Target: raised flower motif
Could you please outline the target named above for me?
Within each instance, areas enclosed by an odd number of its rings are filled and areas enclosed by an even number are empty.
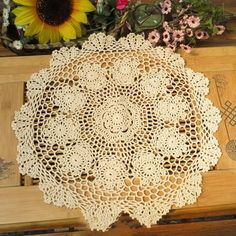
[[[184,154],[188,151],[189,145],[188,145],[190,141],[186,135],[185,133],[181,133],[180,134],[179,129],[173,127],[171,128],[164,128],[155,134],[153,141],[154,146],[159,150],[161,154],[165,156],[169,156],[178,157]]]
[[[67,86],[55,88],[55,97],[54,101],[55,105],[59,107],[59,109],[65,112],[78,110],[78,109],[82,108],[86,101],[86,98],[83,92],[80,92],[75,86],[65,85]]]
[[[158,156],[150,152],[140,152],[135,158],[133,162],[132,161],[134,175],[140,177],[142,183],[148,185],[152,183],[153,184],[157,184],[161,181],[161,177],[167,174],[166,170],[163,165],[161,156]]]
[[[184,97],[177,96],[179,95],[174,96],[167,94],[162,101],[161,99],[157,105],[156,109],[156,113],[159,118],[165,120],[165,121],[178,122],[180,118],[181,119],[185,119],[187,115],[190,108]]]
[[[114,62],[114,66],[111,69],[111,73],[114,79],[118,81],[121,85],[132,85],[134,81],[134,79],[138,77],[139,76],[138,69],[139,62],[137,59],[131,58],[122,58],[124,59],[119,59]]]
[[[125,186],[124,181],[126,176],[127,176],[125,164],[114,156],[103,156],[98,159],[98,161],[93,170],[92,169],[95,178],[94,180],[94,184],[104,191],[119,191],[123,187]]]
[[[166,73],[162,70],[158,70],[160,71],[153,71],[145,76],[143,78],[140,84],[143,88],[146,95],[151,96],[156,96],[157,94],[165,92],[165,91],[167,88],[166,86],[169,84],[170,80],[167,73]]]
[[[70,172],[74,175],[80,175],[84,172],[88,173],[90,169],[92,163],[93,157],[91,149],[88,144],[81,142],[77,142],[74,146],[66,148],[66,152],[65,157],[59,159],[59,162],[61,166],[61,170],[66,172]]]
[[[83,84],[86,88],[95,90],[100,89],[105,85],[106,81],[106,69],[101,67],[101,65],[93,63],[92,64],[87,62],[82,64],[79,70],[79,74],[78,74],[81,80],[81,84]]]
[[[74,121],[69,117],[64,116],[66,115],[58,115],[55,117],[49,118],[42,127],[43,137],[45,141],[46,142],[52,145],[55,144],[64,144],[64,145],[68,142],[73,140],[76,139],[78,131]]]
[[[110,98],[102,105],[98,109],[95,113],[94,118],[96,123],[96,127],[99,133],[106,138],[108,142],[114,142],[120,140],[129,140],[138,129],[140,127],[141,123],[140,117],[139,110],[135,105],[128,101],[127,102],[128,98],[124,97],[117,98]]]

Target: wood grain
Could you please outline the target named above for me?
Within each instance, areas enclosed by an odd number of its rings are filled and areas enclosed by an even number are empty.
[[[30,227],[30,224],[45,221],[65,220],[64,221],[77,219],[78,223],[83,226],[86,224],[82,215],[79,209],[71,210],[46,204],[43,201],[43,194],[38,188],[38,186],[26,186],[24,187],[0,188],[0,200],[1,204],[0,219],[0,231],[2,230],[11,228],[15,224],[19,224],[23,227],[27,226]],[[191,214],[201,209],[202,212],[208,212],[210,207],[214,211],[221,210],[221,205],[229,205],[236,212],[236,170],[230,170],[224,171],[219,170],[217,171],[212,171],[204,174],[203,183],[203,190],[202,194],[199,198],[197,203],[179,209],[175,209],[167,216],[175,218],[180,214],[181,216],[185,215],[185,217],[191,216]],[[228,193],[223,196],[221,195],[224,193]]]
[[[12,83],[0,84],[0,133],[1,131],[0,140],[0,157],[5,161],[11,164],[8,170],[8,176],[2,180],[0,177],[0,187],[5,186],[16,186],[20,185],[20,175],[18,169],[18,164],[16,163],[16,159],[17,149],[16,151],[17,141],[15,135],[11,127],[11,123],[14,116],[14,112],[20,108],[23,103],[23,99],[24,87],[23,83],[19,82],[17,83]]]
[[[80,228],[84,228],[86,224],[79,210],[70,210],[45,204],[43,201],[43,196],[37,186],[5,187],[0,188],[0,200],[1,204],[0,217],[0,232],[4,230],[35,229],[44,225],[48,227],[53,227],[59,223],[62,225],[76,225]],[[218,170],[209,172],[204,174],[203,192],[196,204],[173,210],[163,219],[193,218],[203,216],[209,216],[229,214],[236,214],[236,167],[235,162],[228,157],[223,149],[223,155],[217,167]],[[14,111],[18,110],[23,101],[23,83],[29,79],[31,74],[36,72],[42,68],[48,67],[50,56],[35,56],[33,57],[10,57],[0,58],[0,80],[1,96],[3,100],[3,104],[8,104],[1,107],[4,111],[4,115],[0,115],[3,126],[4,133],[8,135],[12,132],[10,128],[10,120],[12,120]],[[213,77],[221,75],[228,81],[231,90],[224,95],[223,99],[229,99],[229,97],[234,101],[235,97],[234,86],[236,86],[235,82],[236,60],[236,46],[228,46],[226,47],[198,48],[193,50],[191,54],[182,54],[186,62],[187,66],[192,68],[193,70],[202,72],[210,78],[211,82],[211,92],[209,96],[213,99],[216,106],[219,106],[219,100],[215,92]],[[223,148],[227,140],[227,136],[225,128],[222,123],[219,132],[218,130],[217,136]],[[4,143],[3,147],[11,151],[13,144],[13,151],[17,144],[11,139],[4,139],[4,135],[0,143]],[[218,227],[216,223],[206,227]],[[29,185],[33,182],[27,179],[26,184]],[[234,138],[235,132],[232,128],[231,134]],[[16,152],[14,155],[6,154],[15,159]],[[234,227],[234,222],[231,222],[229,227]],[[150,235],[154,235],[154,231],[150,231]],[[127,217],[123,217],[124,221],[127,222]],[[156,228],[156,232],[159,232],[159,228]],[[196,229],[194,225],[190,227]],[[189,228],[188,233],[192,233]],[[197,225],[200,228],[204,226]],[[180,227],[188,227],[184,225]],[[168,227],[169,225],[162,228]]]
[[[120,236],[118,235],[127,236],[183,236],[187,235],[196,236],[226,236],[224,235],[231,236],[235,236],[236,228],[236,220],[226,220],[224,221],[219,221],[197,222],[190,223],[172,224],[168,224],[156,225],[148,229],[144,227],[133,229],[124,225],[118,225],[113,229],[109,231],[104,233],[100,232],[85,232],[71,233],[67,235],[74,236]]]
[[[201,48],[194,49],[190,54],[185,53],[180,50],[180,53],[185,60],[186,61],[186,65],[194,70],[201,72],[213,72],[234,71],[236,68],[236,46],[227,46],[223,47]],[[23,82],[29,79],[31,74],[39,71],[40,69],[49,67],[49,61],[51,57],[47,55],[45,56],[39,56],[17,57],[4,57],[0,58],[0,83]]]
[[[227,220],[214,220],[206,222],[176,223],[178,224],[158,224],[149,229],[144,227],[132,228],[128,225],[120,223],[117,224],[107,232],[78,230],[78,232],[63,232],[63,230],[67,230],[62,228],[58,230],[60,232],[56,232],[49,234],[35,234],[35,236],[174,236],[183,236],[188,235],[197,236],[201,235],[202,236],[235,236],[236,228],[236,219],[231,219]]]

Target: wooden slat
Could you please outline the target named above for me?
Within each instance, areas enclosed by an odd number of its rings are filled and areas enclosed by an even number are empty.
[[[33,234],[36,236],[158,236],[183,236],[187,235],[196,236],[202,235],[200,236],[235,236],[236,228],[236,219],[230,219],[228,220],[213,220],[205,222],[177,223],[179,224],[164,224],[152,226],[152,228],[148,229],[145,227],[132,228],[130,225],[123,224],[121,223],[115,224],[116,227],[110,229],[106,232],[90,231],[66,232],[59,232],[43,234]]]
[[[28,186],[25,187],[0,188],[0,200],[1,204],[0,219],[0,230],[11,228],[13,224],[20,224],[24,226],[29,226],[33,223],[43,221],[68,220],[77,219],[81,226],[86,224],[79,209],[71,210],[65,208],[61,208],[51,205],[45,204],[43,201],[43,195],[40,191],[37,186]],[[203,191],[196,204],[191,205],[178,209],[173,210],[169,215],[175,218],[179,215],[178,214],[187,216],[187,215],[195,212],[199,209],[206,212],[210,209],[213,211],[217,211],[222,205],[230,205],[231,209],[234,208],[234,212],[236,213],[236,170],[218,171],[212,171],[204,174]],[[223,193],[228,193],[222,196]]]
[[[236,219],[232,220],[218,221],[198,222],[188,223],[174,224],[170,224],[156,225],[148,229],[144,227],[139,228],[135,229],[129,227],[125,225],[121,225],[121,224],[105,233],[95,231],[91,232],[87,231],[83,232],[64,233],[65,236],[121,236],[119,235],[126,236],[174,236],[181,236],[186,235],[197,236],[201,235],[202,236],[235,236],[236,228]],[[55,236],[63,236],[58,234]]]
[[[227,101],[231,103],[230,108],[227,109],[231,109],[236,108],[236,79],[235,81],[236,75],[236,70],[234,71],[212,72],[205,72],[206,76],[210,79],[210,92],[209,97],[219,109],[223,112],[225,112],[226,103]],[[236,141],[236,117],[231,113],[230,115],[230,110],[228,114],[222,116],[222,121],[220,125],[219,129],[216,134],[216,136],[219,141],[222,152],[222,155],[216,167],[218,169],[225,169],[236,168],[236,149],[234,154],[228,154],[226,150],[226,146],[231,139]],[[234,121],[235,125],[232,125]]]
[[[29,57],[4,57],[0,58],[0,83],[21,82],[27,81],[30,77],[31,74],[34,73],[38,72],[39,70],[43,68],[48,67],[49,63],[49,56],[31,56]]]
[[[23,103],[23,98],[24,88],[23,83],[19,82],[18,83],[4,84],[0,84],[0,133],[1,131],[0,140],[0,158],[4,160],[5,163],[9,163],[7,170],[7,176],[0,177],[0,186],[16,186],[20,184],[20,175],[18,169],[18,165],[16,162],[16,157],[17,149],[16,151],[17,141],[15,135],[11,128],[11,123],[14,116],[14,112],[20,108]],[[6,175],[3,172],[2,175]],[[4,165],[4,163],[1,164]]]
[[[183,57],[186,61],[187,66],[197,71],[204,72],[216,72],[231,71],[235,70],[236,66],[236,46],[227,46],[225,47],[199,48],[194,49],[190,54],[185,53],[181,51],[180,52]],[[30,56],[28,57],[4,57],[0,58],[0,83],[21,82],[27,81],[32,73],[37,73],[40,69],[48,67],[51,56]]]

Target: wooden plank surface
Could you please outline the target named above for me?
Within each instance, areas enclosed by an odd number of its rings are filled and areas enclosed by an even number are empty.
[[[236,85],[235,79],[236,75],[236,46],[227,46],[223,47],[201,48],[194,49],[189,55],[183,52],[180,53],[186,61],[186,65],[196,71],[203,72],[210,80],[210,93],[209,97],[213,100],[216,106],[222,110],[218,94],[217,93],[215,81],[216,78],[222,78],[227,85],[221,99],[223,104],[228,100],[232,101],[232,106],[236,105]],[[12,58],[10,57],[0,58],[0,84],[4,83],[24,82],[28,80],[31,74],[37,72],[42,68],[48,67],[51,56],[32,56],[28,57],[16,57]],[[221,169],[232,168],[236,168],[236,160],[230,159],[226,152],[226,145],[230,139],[236,139],[236,126],[230,126],[229,124],[221,123],[219,131],[217,132],[217,136],[220,140],[223,155],[217,168]]]
[[[11,127],[11,123],[13,119],[15,111],[20,109],[21,105],[23,104],[23,100],[24,86],[22,82],[18,82],[16,83],[12,83],[0,84],[0,129],[1,133],[0,138],[0,158],[4,161],[0,162],[0,170],[2,166],[7,165],[6,169],[0,172],[0,187],[5,186],[16,186],[20,185],[20,175],[18,169],[18,164],[16,163],[16,159],[17,149],[16,151],[17,141],[15,135]]]
[[[43,221],[50,225],[54,225],[56,221],[65,222],[65,224],[69,222],[78,222],[84,226],[85,223],[79,210],[70,210],[45,204],[43,201],[42,195],[37,186],[30,186],[26,187],[22,187],[0,188],[0,200],[1,204],[0,219],[0,231],[10,229],[13,227],[17,228],[26,227],[34,227]],[[219,211],[225,213],[226,208],[231,214],[236,212],[236,176],[235,161],[231,159],[224,152],[218,167],[219,170],[204,174],[204,178],[203,193],[196,204],[179,209],[174,210],[166,217],[175,219],[179,217],[192,217],[206,214],[211,215],[211,210],[214,215]],[[234,80],[236,67],[236,46],[230,46],[228,47],[202,48],[196,49],[190,54],[182,54],[186,61],[187,66],[197,71],[203,72],[209,77],[211,81],[217,76],[221,75],[225,77],[227,81],[231,81],[235,84]],[[0,58],[0,86],[16,86],[16,84],[20,84],[22,94],[22,90],[23,82],[27,81],[31,74],[36,72],[40,69],[48,66],[50,56],[36,56],[34,57],[24,57]],[[219,139],[224,141],[227,137],[224,126],[221,124]],[[226,100],[230,96],[233,102],[235,101],[233,96],[235,96],[235,92],[231,92],[224,94]],[[211,92],[210,96],[215,99],[215,104],[219,106],[219,100],[215,92]],[[212,89],[215,85],[211,82]],[[9,95],[14,96],[9,91]],[[14,110],[19,110],[15,106]],[[231,135],[235,135],[234,130]]]
[[[200,236],[235,236],[236,228],[236,219],[232,220],[218,221],[198,222],[188,223],[172,224],[168,224],[156,225],[148,229],[144,227],[139,228],[135,229],[131,228],[126,225],[118,225],[114,228],[109,231],[104,233],[100,232],[79,232],[69,233],[68,236],[121,236],[119,235],[126,236],[183,236],[187,235],[196,236],[202,235]],[[57,236],[63,236],[59,234],[58,234]],[[64,233],[65,236],[68,235]]]
[[[33,223],[42,221],[69,220],[78,220],[78,223],[83,226],[86,224],[79,209],[71,210],[46,204],[43,201],[43,195],[37,186],[26,186],[22,187],[0,188],[0,200],[1,204],[0,219],[0,231],[5,229],[5,230],[15,224],[26,224],[30,222],[29,226]],[[203,191],[197,202],[197,203],[178,209],[172,210],[168,217],[177,218],[179,213],[180,216],[191,217],[191,214],[201,209],[202,213],[209,211],[209,207],[213,211],[222,210],[222,206],[230,205],[230,208],[236,210],[236,170],[230,170],[224,171],[219,170],[217,171],[212,171],[204,174],[203,183]]]
[[[226,46],[224,47],[200,48],[195,49],[189,54],[180,51],[180,53],[186,61],[187,66],[197,71],[205,73],[208,72],[215,72],[234,71],[236,67],[236,46]],[[39,56],[17,57],[4,57],[0,58],[0,83],[23,82],[29,79],[31,74],[39,71],[40,69],[48,67],[51,56],[45,55],[47,56]]]

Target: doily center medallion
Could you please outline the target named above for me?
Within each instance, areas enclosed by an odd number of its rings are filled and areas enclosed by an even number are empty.
[[[19,141],[17,158],[21,172],[40,179],[39,187],[44,193],[45,202],[70,208],[80,208],[91,229],[106,231],[123,211],[148,227],[155,223],[173,207],[194,203],[201,192],[201,173],[207,171],[216,164],[221,154],[214,133],[217,129],[220,121],[220,113],[206,97],[208,90],[208,79],[201,74],[184,67],[183,59],[179,55],[160,47],[154,48],[140,36],[132,34],[117,41],[112,37],[101,33],[91,35],[80,50],[76,48],[63,48],[53,53],[49,69],[45,69],[33,75],[27,83],[27,93],[28,101],[15,116],[12,126]]]

